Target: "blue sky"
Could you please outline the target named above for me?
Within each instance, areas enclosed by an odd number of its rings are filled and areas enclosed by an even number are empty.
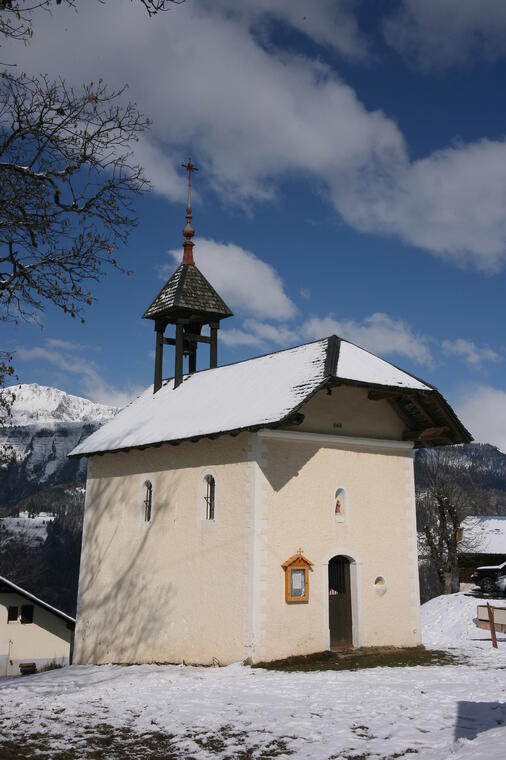
[[[191,0],[150,21],[136,5],[111,1],[104,6],[90,1],[78,14],[59,9],[40,18],[31,46],[8,50],[25,69],[65,76],[74,83],[102,77],[112,84],[129,83],[129,94],[154,121],[152,130],[135,149],[153,183],[153,192],[136,202],[139,224],[121,255],[123,265],[136,271],[130,279],[112,271],[94,290],[97,301],[87,312],[84,326],[47,308],[41,324],[4,328],[21,382],[39,382],[106,403],[122,403],[153,380],[153,324],[140,316],[175,267],[181,251],[186,179],[180,164],[190,154],[200,169],[194,180],[195,261],[236,313],[221,326],[220,362],[229,362],[337,332],[438,386],[477,438],[506,448],[506,398],[504,353],[506,229],[506,8],[502,0],[433,0],[374,3],[349,0],[243,0]]]

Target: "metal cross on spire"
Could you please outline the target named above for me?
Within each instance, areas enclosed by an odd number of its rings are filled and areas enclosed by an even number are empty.
[[[198,168],[192,163],[191,156],[186,164],[182,162],[182,167],[186,169],[188,173],[188,197],[187,208],[191,210],[191,175],[193,171],[198,171]]]

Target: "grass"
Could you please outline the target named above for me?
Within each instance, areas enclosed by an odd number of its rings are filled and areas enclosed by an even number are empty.
[[[45,758],[52,760],[105,760],[142,760],[147,757],[151,760],[197,760],[201,750],[205,750],[209,755],[232,760],[268,760],[282,755],[286,757],[292,754],[283,738],[269,740],[263,745],[247,746],[248,734],[243,731],[234,731],[231,726],[224,726],[219,733],[199,734],[190,732],[187,737],[195,747],[194,753],[182,745],[181,739],[159,731],[155,731],[145,734],[139,734],[127,727],[114,727],[104,722],[90,727],[83,726],[76,730],[71,737],[64,737],[56,733],[49,736],[41,733],[19,734],[15,740],[0,738],[0,760],[31,760]],[[56,749],[59,744],[67,745],[65,749]]]
[[[467,662],[462,656],[456,656],[442,650],[427,650],[421,647],[400,648],[376,647],[337,651],[326,651],[309,655],[293,657],[274,661],[258,663],[254,667],[288,672],[333,670],[334,671],[352,671],[380,667],[404,667],[446,665],[458,665]]]
[[[111,760],[126,760],[130,758],[150,758],[150,760],[180,760],[184,756],[176,747],[172,736],[157,732],[146,735],[139,735],[128,729],[115,727],[105,724],[100,724],[91,728],[89,736],[76,734],[69,740],[51,733],[49,742],[47,735],[36,733],[17,737],[16,740],[0,740],[0,757],[4,760],[32,760],[32,758],[49,758],[53,760],[74,760],[78,758],[89,760],[100,760],[104,758]],[[67,749],[56,749],[59,738]]]

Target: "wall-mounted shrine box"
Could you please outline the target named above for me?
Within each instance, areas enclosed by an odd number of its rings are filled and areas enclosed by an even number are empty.
[[[285,599],[286,603],[307,603],[309,599],[309,570],[313,563],[308,560],[302,553],[300,548],[298,552],[281,565],[285,574]]]

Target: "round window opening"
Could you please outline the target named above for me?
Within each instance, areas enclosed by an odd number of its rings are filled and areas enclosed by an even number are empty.
[[[385,584],[385,580],[382,576],[378,576],[375,580],[374,585],[378,587],[384,586]]]

